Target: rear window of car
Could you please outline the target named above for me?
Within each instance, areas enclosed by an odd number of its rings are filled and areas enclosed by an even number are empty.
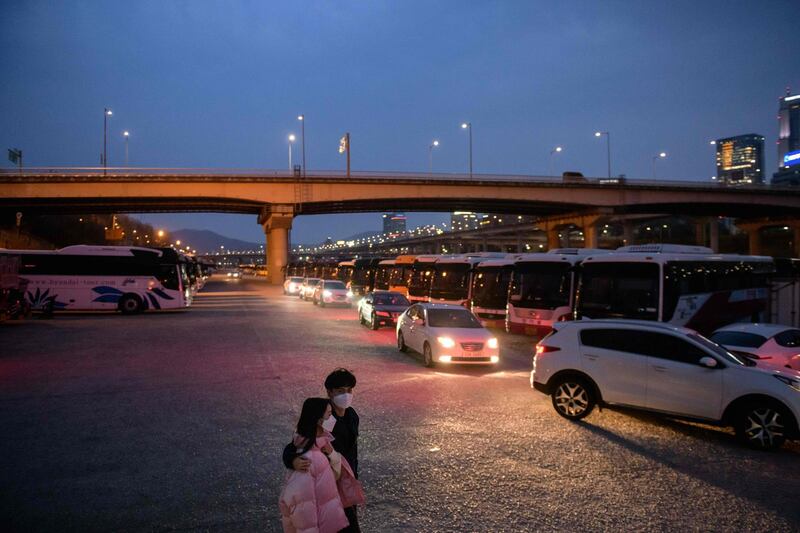
[[[767,340],[767,338],[763,336],[751,333],[735,331],[719,331],[712,334],[709,338],[716,343],[725,346],[733,346],[753,348],[757,348],[763,345]]]
[[[406,306],[410,305],[409,301],[401,294],[391,294],[393,295],[385,294],[375,294],[373,301],[375,305],[400,306]]]
[[[476,319],[472,313],[466,310],[446,309],[430,309],[426,312],[428,313],[429,326],[434,327],[467,328],[482,328],[480,322]]]

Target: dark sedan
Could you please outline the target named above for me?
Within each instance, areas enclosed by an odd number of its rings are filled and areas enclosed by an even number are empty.
[[[374,330],[378,329],[381,325],[392,325],[396,323],[397,317],[401,315],[411,304],[403,294],[398,292],[378,290],[367,293],[360,301],[358,305],[358,315],[360,323],[368,326]]]

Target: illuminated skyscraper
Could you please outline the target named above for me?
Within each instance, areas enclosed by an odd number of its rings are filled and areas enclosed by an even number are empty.
[[[406,229],[406,216],[402,213],[385,213],[382,215],[383,223],[383,234],[398,234],[405,233]]]
[[[731,185],[741,185],[760,184],[764,182],[764,136],[757,134],[747,134],[728,138],[718,139],[716,143],[716,155],[717,177],[719,182]]]
[[[458,231],[476,229],[479,227],[482,215],[472,212],[461,211],[451,212],[451,231]]]
[[[780,99],[780,105],[778,119],[779,124],[778,147],[778,171],[773,175],[772,184],[777,185],[800,185],[800,95],[791,95],[788,90],[786,95]]]

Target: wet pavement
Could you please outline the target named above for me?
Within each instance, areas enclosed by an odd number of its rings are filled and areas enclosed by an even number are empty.
[[[361,417],[360,472],[369,503],[359,516],[364,531],[674,530],[787,531],[800,529],[800,444],[794,443],[775,453],[756,452],[737,445],[729,431],[628,411],[604,410],[575,425],[557,417],[547,397],[530,390],[528,379],[533,342],[529,338],[499,334],[502,361],[497,368],[423,367],[419,357],[396,351],[393,329],[371,331],[357,323],[354,309],[323,309],[284,295],[259,280],[211,281],[188,311],[126,317],[107,314],[73,314],[0,325],[0,529],[5,530],[158,530],[281,531],[277,503],[285,472],[279,458],[305,397],[324,395],[322,381],[332,368],[346,366],[358,376],[354,405]]]

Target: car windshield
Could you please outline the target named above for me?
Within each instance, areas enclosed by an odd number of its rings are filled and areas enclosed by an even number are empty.
[[[344,284],[340,281],[326,281],[323,286],[327,289],[342,290],[346,290],[346,288]]]
[[[452,309],[428,309],[428,316],[429,326],[433,327],[452,328],[482,328],[480,322],[476,319],[472,313],[466,310]]]
[[[297,283],[302,283],[303,279],[304,278],[296,277],[292,277],[291,279],[290,277],[290,282]]]
[[[315,286],[319,284],[320,280],[318,279],[310,279],[307,281],[307,285],[310,286]]]
[[[732,353],[723,347],[708,339],[698,334],[689,334],[689,337],[715,353],[718,356],[727,362],[743,366],[755,366],[754,362],[743,356],[740,356]]]
[[[530,263],[518,263],[513,277],[509,300],[514,306],[538,309],[553,309],[569,305],[572,279],[571,265],[563,262],[534,262]]]
[[[375,294],[373,298],[373,305],[399,306],[409,306],[410,302],[401,294]]]
[[[711,341],[724,346],[733,346],[753,348],[758,348],[764,344],[767,340],[767,338],[757,334],[735,331],[717,331],[709,337]]]

